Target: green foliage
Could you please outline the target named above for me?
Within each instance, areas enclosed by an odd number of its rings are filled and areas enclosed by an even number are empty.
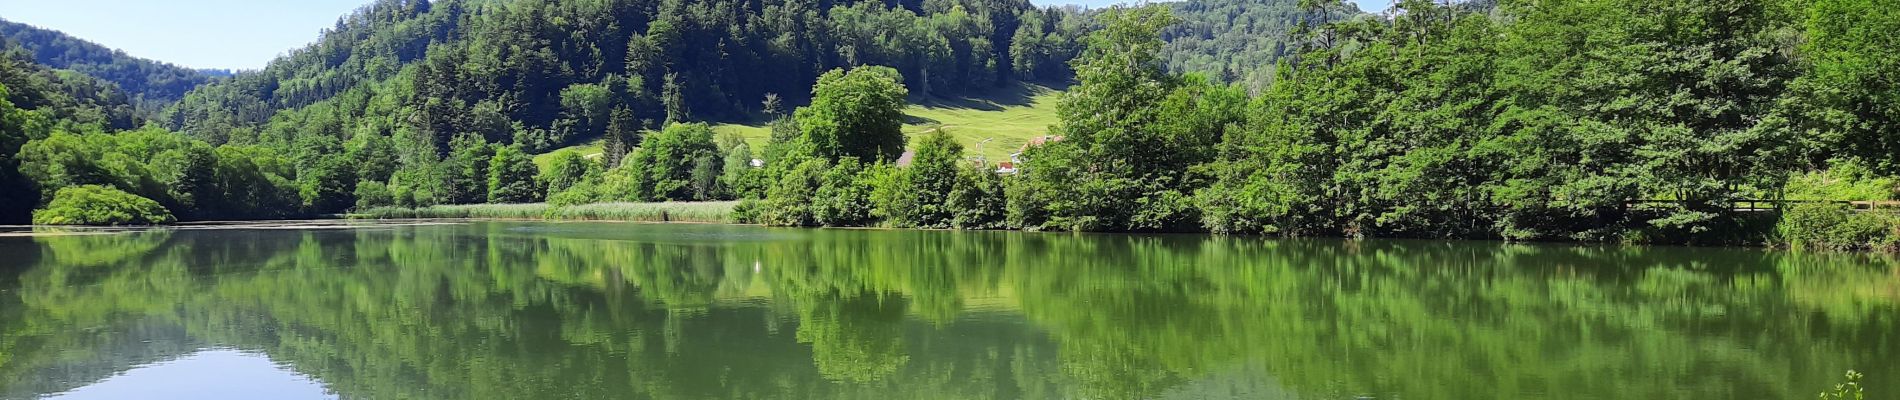
[[[734,205],[729,218],[733,223],[750,224],[756,224],[763,223],[761,214],[764,201],[758,198],[743,198]]]
[[[604,202],[568,206],[542,203],[512,204],[443,205],[418,208],[394,207],[383,207],[360,210],[351,217],[367,219],[414,219],[418,218],[437,219],[443,218],[518,219],[578,221],[684,222],[723,223],[733,222],[730,218],[734,213],[736,202],[679,202],[647,203]]]
[[[526,203],[539,201],[545,198],[544,190],[536,177],[540,174],[531,157],[518,146],[503,146],[495,149],[493,157],[489,163],[487,179],[487,201],[491,203]]]
[[[830,166],[825,159],[808,159],[786,170],[768,191],[765,201],[758,208],[756,222],[777,226],[814,226],[821,223],[813,209],[817,193],[824,183],[824,178]]]
[[[970,165],[959,169],[956,183],[948,193],[945,206],[952,214],[949,223],[951,227],[962,229],[996,229],[1003,228],[1007,209],[1005,193],[1006,189],[1006,182],[1003,177],[984,165]]]
[[[176,220],[171,213],[155,201],[110,187],[95,185],[82,185],[61,188],[45,208],[33,212],[33,223],[39,225],[147,225],[172,223]]]
[[[1900,136],[1900,93],[1900,45],[1900,13],[1892,4],[1876,0],[1815,0],[1791,3],[1806,6],[1805,10],[1797,9],[1805,35],[1801,50],[1808,69],[1791,86],[1798,95],[1791,97],[1777,117],[1790,126],[1781,128],[1806,132],[1802,139],[1812,141],[1804,154],[1810,161],[1822,161],[1844,155],[1859,158],[1865,164],[1886,175],[1900,174],[1900,152],[1896,151],[1896,139]]]
[[[1900,217],[1889,212],[1877,211],[1857,211],[1847,204],[1831,203],[1798,203],[1789,206],[1784,210],[1777,228],[1782,239],[1787,246],[1797,248],[1850,250],[1861,249],[1894,250],[1900,247]]]
[[[394,194],[385,183],[365,180],[358,182],[353,194],[356,202],[352,210],[363,210],[381,207],[391,207],[399,205]]]
[[[208,144],[155,128],[113,134],[56,132],[45,138],[28,142],[20,151],[20,171],[42,190],[41,199],[50,200],[60,188],[84,185],[110,186],[158,202],[178,215],[196,219],[217,218],[272,218],[299,214],[302,203],[300,193],[302,187],[284,177],[293,173],[287,161],[266,150],[228,146],[214,150]],[[336,209],[347,208],[352,202],[347,197],[355,183],[351,181],[339,189],[345,201]],[[312,193],[335,193],[316,191],[322,181],[314,173],[299,181],[311,183]],[[353,179],[354,174],[338,172],[327,176]]]
[[[1790,178],[1784,189],[1786,198],[1792,200],[1875,201],[1888,201],[1893,199],[1896,189],[1900,189],[1900,179],[1875,173],[1858,162],[1849,160],[1831,162],[1828,169],[1797,174]]]
[[[134,128],[144,123],[142,115],[131,103],[128,94],[113,84],[89,75],[36,63],[33,55],[24,50],[15,47],[13,40],[0,41],[0,84],[8,87],[7,100],[19,109],[35,111],[41,115],[35,125],[54,126],[64,130],[103,129],[121,130]],[[0,32],[20,27],[9,22],[0,21]],[[37,34],[28,34],[27,41],[37,40]],[[32,28],[31,32],[44,32]]]
[[[795,119],[812,156],[832,160],[851,156],[860,160],[893,161],[903,152],[905,142],[902,130],[903,112],[908,94],[897,71],[887,67],[868,66],[854,68],[847,72],[841,68],[823,74],[812,89],[813,99],[809,106],[799,108],[795,113]]]
[[[1212,145],[1223,137],[1221,130],[1239,117],[1238,106],[1244,97],[1238,91],[1216,87],[1201,80],[1186,80],[1166,73],[1158,52],[1162,45],[1158,30],[1177,21],[1164,7],[1112,9],[1097,17],[1105,26],[1089,36],[1087,48],[1074,63],[1078,81],[1064,96],[1058,110],[1062,120],[1050,142],[1024,153],[1024,192],[1018,199],[1034,199],[1045,203],[1017,207],[1024,227],[1072,230],[1172,230],[1189,228],[1197,221],[1187,196],[1205,183],[1189,168],[1212,158]]]
[[[5,84],[0,83],[0,223],[16,224],[27,221],[33,208],[39,199],[38,190],[32,187],[33,183],[28,177],[20,173],[18,155],[19,151],[35,134],[27,124],[37,116],[24,110],[18,109],[9,99],[11,93]]]
[[[826,226],[864,226],[874,222],[873,207],[871,199],[873,189],[870,172],[855,158],[846,157],[826,169],[818,179],[820,184],[812,196],[810,208],[814,224]]]
[[[657,126],[651,121],[737,120],[755,116],[749,106],[769,94],[789,95],[787,103],[804,103],[812,85],[824,71],[875,65],[918,85],[917,94],[947,95],[985,91],[1009,79],[1016,59],[1037,63],[1047,79],[1065,76],[1062,57],[1088,23],[1078,11],[1040,10],[1028,2],[941,1],[900,3],[766,3],[725,0],[690,3],[615,0],[575,4],[551,0],[530,0],[499,6],[476,0],[380,0],[344,17],[309,46],[294,50],[259,71],[250,71],[200,87],[166,110],[160,121],[218,145],[251,132],[280,131],[301,135],[324,131],[327,126],[296,123],[293,119],[329,120],[348,127],[380,124],[381,135],[407,124],[433,138],[438,150],[457,134],[478,134],[493,142],[523,145],[534,151],[599,136],[603,130],[626,133]],[[1020,29],[1022,15],[1036,15],[1035,35]],[[1012,38],[1036,37],[1033,46],[1012,46]],[[609,160],[620,160],[626,148],[610,148]],[[345,103],[378,104],[388,107],[351,107]],[[1033,53],[1018,58],[1010,54],[1020,48]]]
[[[664,129],[646,136],[637,152],[622,163],[620,175],[631,175],[640,188],[633,200],[709,200],[723,197],[717,182],[720,164],[713,162],[719,153],[711,127],[702,123],[670,124]]]
[[[458,137],[453,141],[450,154],[444,165],[446,176],[446,199],[448,203],[455,204],[479,203],[486,200],[489,190],[490,165],[497,151],[482,138],[466,135]]]
[[[589,160],[576,151],[568,150],[554,152],[551,162],[539,172],[541,172],[537,179],[550,195],[565,191],[574,186],[582,183],[593,174],[597,180],[599,174],[603,173],[599,163]]]
[[[1301,24],[1319,21],[1339,21],[1360,15],[1348,2],[1328,1],[1316,2],[1326,6],[1317,8],[1303,7],[1300,0],[1247,1],[1243,0],[1201,0],[1189,2],[1162,2],[1183,22],[1161,30],[1161,34],[1166,43],[1161,52],[1171,72],[1204,74],[1222,82],[1238,84],[1256,93],[1263,91],[1275,82],[1277,62],[1298,56],[1303,39],[1300,34]],[[1393,2],[1378,2],[1383,6]]]
[[[30,53],[34,61],[52,68],[72,71],[108,82],[130,95],[129,103],[142,109],[155,110],[168,103],[182,98],[186,92],[200,85],[212,82],[219,73],[195,70],[169,64],[131,57],[120,51],[58,32],[34,27],[29,25],[0,20],[0,36],[17,45],[26,53]]]
[[[741,142],[731,148],[722,162],[719,183],[728,189],[733,196],[740,199],[757,198],[762,198],[770,184],[763,170],[752,165],[754,158],[749,146],[745,143]]]
[[[884,210],[890,224],[902,227],[929,227],[938,228],[950,226],[955,212],[947,202],[957,183],[963,152],[963,147],[940,129],[923,135],[919,142],[912,164],[897,171],[900,175],[890,181],[895,184],[889,194],[882,196],[883,204],[879,207]]]
[[[357,204],[354,194],[358,186],[357,175],[353,173],[354,167],[347,158],[337,155],[322,158],[312,167],[303,169],[298,178],[299,193],[307,210],[314,213],[333,213],[343,211]]]

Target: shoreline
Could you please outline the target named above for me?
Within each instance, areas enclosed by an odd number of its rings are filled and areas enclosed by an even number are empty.
[[[1210,232],[1056,231],[1008,229],[911,228],[883,226],[815,226],[791,227],[729,221],[672,220],[664,221],[637,219],[518,217],[440,217],[380,218],[357,214],[341,214],[330,218],[271,220],[192,221],[166,225],[120,226],[4,225],[0,225],[0,238],[22,237],[92,236],[159,231],[284,230],[337,230],[456,225],[477,222],[605,223],[717,225],[791,229],[823,229],[869,231],[891,231],[1045,234],[1222,238],[1246,238],[1272,240],[1388,241],[1454,242],[1517,245],[1592,247],[1608,248],[1636,246],[1647,247],[1791,251],[1791,247],[1768,244],[1745,245],[1719,244],[1636,243],[1564,240],[1514,240],[1482,238],[1350,237],[1322,236],[1295,237],[1258,234],[1218,234]],[[1813,249],[1818,252],[1853,254],[1886,254],[1891,252],[1875,250]]]

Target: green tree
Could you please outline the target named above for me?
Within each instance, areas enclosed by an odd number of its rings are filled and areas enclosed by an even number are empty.
[[[913,227],[950,227],[954,211],[948,203],[948,199],[957,183],[964,147],[946,132],[940,129],[926,134],[920,139],[915,151],[912,164],[898,173],[906,175],[897,180],[905,185],[894,196],[897,203],[885,205],[891,223],[898,226]]]
[[[814,226],[819,224],[813,208],[817,193],[824,183],[824,178],[830,167],[828,161],[821,159],[810,159],[788,169],[773,185],[759,211],[759,219],[763,224],[778,226]]]
[[[539,173],[533,159],[518,146],[502,146],[496,148],[490,162],[487,180],[487,202],[492,203],[527,203],[539,201],[544,199],[542,187],[536,179]]]
[[[1041,200],[1047,203],[1021,207],[1046,209],[1046,221],[1033,221],[1037,227],[1073,230],[1166,230],[1193,227],[1197,221],[1188,196],[1205,181],[1190,174],[1193,167],[1211,159],[1213,145],[1222,135],[1220,130],[1239,115],[1213,105],[1201,110],[1202,103],[1237,104],[1230,92],[1199,83],[1184,87],[1182,79],[1167,73],[1159,52],[1163,44],[1158,32],[1177,21],[1165,7],[1114,8],[1098,16],[1104,27],[1089,36],[1086,49],[1074,63],[1078,83],[1064,94],[1058,106],[1060,121],[1053,141],[1025,154],[1025,192],[1016,198]],[[1024,211],[1018,215],[1044,214]]]
[[[833,226],[863,226],[871,224],[874,220],[873,209],[871,198],[872,187],[864,164],[853,158],[846,157],[825,170],[819,178],[819,185],[813,194],[810,205],[813,221],[816,225]]]
[[[554,152],[547,168],[541,171],[540,175],[537,179],[550,195],[564,191],[573,186],[581,183],[595,167],[595,163],[574,150],[562,150]]]
[[[831,71],[821,76],[812,90],[813,97],[811,105],[797,109],[794,118],[812,155],[830,160],[853,157],[863,160],[895,160],[903,151],[905,141],[902,129],[907,91],[901,82],[902,76],[894,69],[878,66],[862,66],[847,71],[840,69]]]
[[[613,94],[608,85],[600,83],[586,84],[573,84],[560,92],[560,101],[565,115],[576,122],[581,131],[574,133],[573,137],[591,137],[601,134],[611,120]]]
[[[1005,182],[1003,177],[985,165],[971,165],[959,169],[956,183],[950,191],[946,199],[946,206],[951,212],[950,226],[960,229],[994,229],[1003,228],[1006,214]]]
[[[765,179],[764,171],[752,165],[753,155],[748,144],[742,142],[733,146],[724,158],[720,180],[723,185],[729,189],[733,197],[742,199],[749,198],[762,198],[769,183]]]
[[[458,136],[452,143],[450,155],[445,161],[446,188],[447,192],[445,197],[448,202],[455,204],[472,204],[487,201],[489,190],[490,164],[494,157],[496,150],[482,138],[470,135]]]
[[[352,164],[349,159],[341,155],[332,155],[321,160],[312,167],[303,169],[298,177],[298,186],[300,195],[307,210],[314,213],[333,213],[345,210],[355,205],[357,200],[354,196],[358,181]]]
[[[1809,68],[1791,85],[1797,94],[1781,113],[1794,124],[1784,129],[1800,129],[1813,134],[1804,154],[1812,166],[1831,158],[1842,156],[1855,157],[1889,175],[1900,174],[1900,124],[1893,123],[1900,120],[1900,49],[1893,44],[1900,43],[1900,18],[1892,4],[1871,0],[1816,0],[1791,3],[1808,5],[1803,14],[1806,37],[1801,49]]]
[[[697,188],[695,182],[711,186],[718,175],[718,164],[711,161],[717,154],[717,147],[711,127],[703,123],[670,124],[659,132],[650,134],[643,140],[640,152],[644,160],[644,173],[652,185],[652,198],[659,200],[703,200],[711,198],[700,195],[713,195],[716,188],[712,187]],[[700,172],[699,180],[695,180],[695,171],[702,158],[710,165]]]
[[[358,183],[353,193],[356,200],[354,210],[364,210],[372,208],[394,206],[398,204],[394,195],[385,183],[365,180]]]
[[[4,84],[0,84],[0,222],[17,224],[29,220],[29,213],[39,200],[38,191],[32,187],[32,180],[19,172],[20,161],[18,157],[21,149],[33,136],[28,124],[36,117],[27,111],[16,108],[14,104],[6,99],[12,94]]]

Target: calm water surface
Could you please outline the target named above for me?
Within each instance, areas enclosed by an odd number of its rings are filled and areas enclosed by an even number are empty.
[[[1866,372],[1870,398],[1900,398],[1900,276],[1893,257],[1749,250],[1576,246],[1417,241],[1291,241],[1214,237],[777,229],[738,226],[512,222],[329,230],[165,231],[93,236],[0,237],[0,398],[712,399],[1810,399],[1850,368]]]

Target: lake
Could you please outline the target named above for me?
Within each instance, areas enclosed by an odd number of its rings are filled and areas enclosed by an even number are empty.
[[[1213,236],[803,229],[681,224],[477,222],[439,225],[308,229],[167,230],[103,235],[0,237],[0,398],[714,399],[1810,399],[1854,368],[1865,373],[1870,398],[1900,397],[1900,274],[1893,256],[1742,249],[1508,244],[1494,242],[1290,240]]]

